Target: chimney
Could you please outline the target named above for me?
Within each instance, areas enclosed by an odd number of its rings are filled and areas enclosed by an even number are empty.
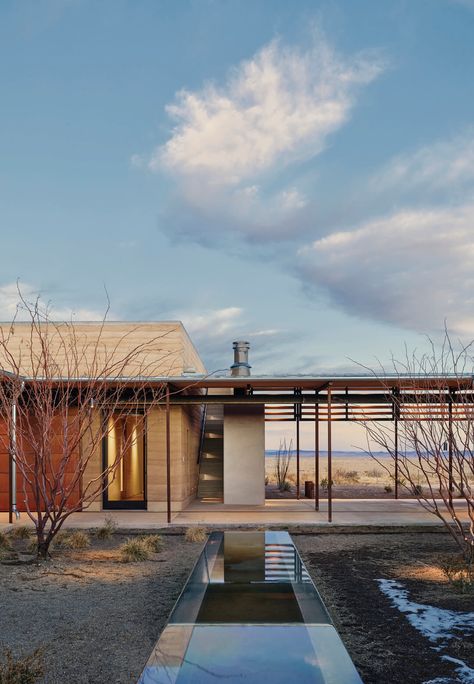
[[[233,341],[234,357],[234,362],[231,367],[231,375],[239,377],[246,376],[250,376],[250,371],[251,367],[248,362],[248,352],[250,345],[247,341]]]

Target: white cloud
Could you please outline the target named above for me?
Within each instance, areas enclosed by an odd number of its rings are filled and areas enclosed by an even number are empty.
[[[227,308],[208,310],[201,313],[187,312],[176,313],[176,317],[181,320],[189,333],[194,336],[220,336],[225,334],[234,327],[236,323],[241,317],[242,313],[242,309],[238,307],[227,307]]]
[[[437,193],[447,188],[451,193],[454,187],[458,191],[474,184],[474,129],[470,129],[448,141],[438,141],[422,148],[413,153],[400,155],[391,160],[372,180],[372,186],[377,189],[386,189],[395,188],[399,190],[412,189],[419,191],[423,187]]]
[[[265,366],[269,359],[279,355],[281,345],[286,345],[289,339],[293,340],[294,335],[289,335],[288,331],[275,328],[259,328],[249,321],[246,311],[240,307],[232,306],[218,309],[208,309],[200,311],[177,311],[172,314],[172,318],[181,320],[210,370],[229,368],[233,360],[232,341],[239,339],[248,340],[251,344],[250,362],[259,373],[269,369]]]
[[[327,136],[346,122],[354,102],[355,88],[373,80],[381,71],[380,62],[359,56],[348,62],[337,55],[320,36],[318,42],[308,52],[285,46],[275,40],[266,46],[250,60],[243,62],[232,73],[224,88],[209,83],[201,92],[180,91],[174,104],[168,106],[167,111],[177,123],[169,142],[155,150],[150,162],[151,169],[164,168],[181,175],[204,175],[212,183],[233,185],[282,163],[309,158],[320,152],[325,144]]]
[[[92,309],[81,307],[77,308],[66,306],[58,306],[49,301],[42,296],[37,287],[27,283],[22,283],[18,286],[17,282],[12,282],[0,286],[0,320],[6,322],[12,321],[16,315],[16,320],[23,321],[31,319],[20,299],[19,289],[24,300],[30,305],[34,305],[38,297],[41,310],[48,312],[48,317],[52,320],[60,321],[64,320],[89,321],[101,320],[104,316],[105,310],[102,312]]]
[[[298,271],[305,283],[326,291],[334,303],[349,313],[379,320],[422,332],[442,329],[445,317],[451,330],[464,335],[474,335],[474,204],[467,203],[459,206],[428,210],[407,210],[367,223],[352,231],[339,232],[315,241],[298,252]]]
[[[176,123],[167,142],[155,149],[148,163],[149,169],[168,173],[176,180],[178,197],[174,211],[183,210],[183,203],[190,213],[199,213],[203,221],[190,221],[184,232],[198,234],[200,230],[229,231],[255,236],[272,234],[276,236],[295,232],[300,212],[306,207],[307,199],[294,183],[288,187],[281,177],[287,165],[305,161],[319,155],[326,145],[328,137],[348,121],[359,89],[374,80],[382,72],[383,64],[377,57],[359,54],[348,59],[337,53],[319,34],[309,50],[285,46],[275,39],[252,58],[235,67],[224,84],[208,84],[198,91],[181,90],[166,110]],[[136,165],[143,159],[135,154],[131,161]]]

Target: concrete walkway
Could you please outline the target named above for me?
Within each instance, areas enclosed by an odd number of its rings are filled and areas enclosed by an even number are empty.
[[[172,526],[186,526],[200,525],[211,527],[220,527],[240,525],[248,526],[281,525],[314,526],[326,528],[344,526],[394,526],[441,525],[436,517],[425,510],[416,500],[351,500],[335,499],[333,503],[333,524],[327,522],[327,502],[322,502],[320,512],[314,511],[314,502],[307,500],[267,500],[264,506],[231,506],[222,504],[194,502],[184,511],[172,514]],[[166,513],[154,513],[142,511],[103,511],[101,512],[85,512],[73,514],[68,520],[64,527],[86,529],[102,526],[106,517],[113,518],[122,530],[167,528]],[[8,514],[0,512],[0,529],[8,528]],[[26,513],[22,513],[19,521],[13,524],[32,525]],[[467,522],[467,517],[462,507],[462,502],[458,502],[462,519]]]

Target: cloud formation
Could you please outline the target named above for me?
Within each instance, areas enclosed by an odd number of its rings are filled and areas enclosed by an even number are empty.
[[[461,134],[446,141],[438,141],[414,152],[395,157],[378,173],[371,180],[372,189],[379,190],[396,190],[400,192],[415,191],[419,194],[422,190],[434,192],[438,198],[440,192],[447,190],[451,195],[454,190],[460,193],[474,184],[474,129],[471,128]]]
[[[386,322],[424,333],[442,328],[445,317],[451,330],[462,335],[474,335],[474,204],[467,203],[456,207],[433,208],[429,210],[407,210],[363,224],[354,230],[334,233],[299,250],[297,266],[300,276],[307,285],[324,290],[336,305],[351,314]]]
[[[11,282],[0,286],[0,320],[4,322],[10,322],[15,318],[20,321],[30,320],[30,316],[26,312],[19,295],[19,288],[25,301],[33,306],[39,296],[39,304],[43,311],[48,311],[49,319],[58,321],[69,320],[73,319],[79,321],[95,321],[102,320],[105,312],[100,312],[96,310],[81,307],[77,309],[73,307],[55,305],[42,297],[38,288],[28,283],[22,283],[19,285],[15,282]]]
[[[177,93],[175,102],[166,108],[175,123],[171,136],[165,144],[156,148],[148,161],[149,170],[167,173],[175,179],[178,196],[176,207],[184,202],[191,213],[203,220],[190,221],[184,232],[199,232],[199,223],[208,227],[253,236],[273,234],[277,237],[295,231],[295,221],[308,202],[304,194],[294,183],[287,186],[281,175],[289,165],[300,163],[319,155],[326,145],[329,136],[346,123],[355,104],[358,91],[377,77],[383,69],[382,61],[374,56],[359,54],[347,59],[336,52],[320,34],[308,50],[285,46],[277,39],[267,45],[252,58],[234,68],[223,86],[210,83],[197,92],[183,90]],[[133,164],[137,166],[137,157],[133,156]]]
[[[198,314],[194,311],[176,311],[172,317],[181,320],[205,360],[208,370],[212,372],[229,368],[232,362],[232,341],[239,339],[246,339],[252,344],[251,363],[255,363],[259,373],[264,372],[268,361],[279,345],[286,343],[288,334],[285,330],[273,328],[257,328],[249,320],[245,310],[240,307],[231,306],[226,308],[201,310]],[[270,338],[272,342],[269,349],[268,341]]]

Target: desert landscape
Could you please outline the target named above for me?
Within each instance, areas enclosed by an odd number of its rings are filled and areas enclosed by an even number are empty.
[[[376,458],[357,452],[333,452],[332,459],[332,494],[334,498],[394,498],[394,460],[386,454],[377,454]],[[289,463],[287,477],[287,488],[281,490],[277,483],[277,466],[278,456],[271,452],[267,452],[265,461],[266,481],[266,498],[293,498],[296,494],[296,455],[292,454]],[[315,482],[314,462],[314,452],[309,453],[305,451],[300,456],[300,480],[301,494],[304,495],[304,484],[307,480]],[[327,495],[328,473],[327,452],[320,452],[320,494],[323,499]],[[399,477],[399,497],[404,498],[414,498],[414,493],[406,484],[404,479]],[[418,484],[422,487],[424,483],[421,480]]]

